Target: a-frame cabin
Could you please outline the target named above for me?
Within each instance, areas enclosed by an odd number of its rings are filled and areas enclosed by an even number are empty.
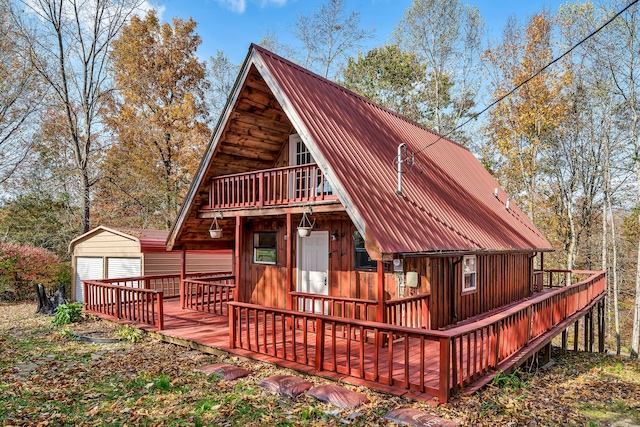
[[[207,331],[229,350],[315,373],[353,378],[392,392],[432,395],[445,402],[454,390],[484,381],[499,369],[510,369],[545,348],[548,357],[551,339],[562,332],[566,348],[567,327],[583,317],[590,320],[590,341],[585,337],[585,348],[593,347],[593,310],[597,304],[599,345],[602,350],[604,276],[602,272],[547,272],[534,269],[534,258],[553,248],[468,149],[258,46],[252,45],[167,242],[168,250],[233,249],[233,274],[223,278],[181,275],[181,299],[171,310],[196,311],[226,318],[199,332],[195,341],[207,342]],[[162,296],[156,296],[158,302],[145,322],[180,337],[180,323],[170,327],[163,320]],[[98,297],[88,303],[89,310],[132,320],[124,306],[116,310]],[[88,283],[85,291],[91,296],[99,293],[100,283]]]

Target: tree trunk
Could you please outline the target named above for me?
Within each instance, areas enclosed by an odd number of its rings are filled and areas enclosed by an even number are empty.
[[[36,284],[35,288],[38,301],[38,306],[36,314],[41,315],[53,315],[57,307],[62,304],[66,303],[65,295],[65,291],[64,284],[59,284],[58,289],[50,298],[46,294],[46,290],[42,284]]]

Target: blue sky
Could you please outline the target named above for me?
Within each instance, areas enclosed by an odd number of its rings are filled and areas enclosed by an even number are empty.
[[[197,30],[203,41],[198,53],[204,61],[219,50],[223,50],[234,62],[239,63],[244,59],[251,42],[258,42],[268,30],[277,33],[280,42],[296,45],[296,40],[290,35],[290,26],[295,23],[298,14],[307,14],[311,11],[317,9],[322,0],[155,0],[162,10],[162,20],[169,20],[173,17],[187,18],[192,17],[199,24]],[[512,15],[523,21],[545,7],[553,11],[565,1],[553,0],[471,0],[467,3],[477,6],[493,38],[499,36],[507,18]],[[369,43],[370,47],[381,44],[388,40],[399,19],[410,4],[412,0],[347,0],[348,8],[360,10],[361,22],[365,28],[375,27],[375,39]]]

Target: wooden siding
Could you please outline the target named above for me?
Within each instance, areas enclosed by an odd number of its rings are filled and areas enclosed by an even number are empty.
[[[438,329],[531,296],[530,285],[531,270],[530,253],[504,253],[506,254],[477,255],[477,291],[462,294],[462,277],[460,257],[422,258],[406,259],[405,264],[405,271],[418,271],[420,280],[419,292],[414,290],[411,294],[431,293],[430,311],[431,315],[431,329]]]
[[[141,251],[139,242],[108,231],[101,231],[86,238],[86,239],[76,243],[74,247],[74,256],[94,256],[117,257],[139,257]]]
[[[196,252],[188,251],[186,255],[186,273],[208,272],[232,271],[231,252],[225,252],[215,253],[207,251],[201,252]],[[144,254],[144,275],[160,275],[180,273],[181,263],[181,251],[174,251],[172,252],[149,252]]]

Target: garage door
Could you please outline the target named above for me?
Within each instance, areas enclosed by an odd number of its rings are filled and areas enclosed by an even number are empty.
[[[99,257],[77,257],[76,261],[75,296],[77,301],[84,302],[84,291],[82,283],[82,280],[103,280],[103,258]]]
[[[124,278],[137,277],[141,276],[141,263],[140,258],[121,258],[109,257],[107,260],[107,278]]]

